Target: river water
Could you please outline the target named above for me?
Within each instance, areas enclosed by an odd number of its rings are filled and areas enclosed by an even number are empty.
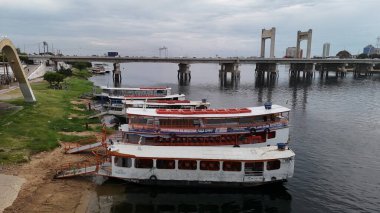
[[[191,100],[199,100],[206,97],[213,108],[258,106],[268,101],[291,108],[290,121],[290,146],[296,152],[295,176],[282,186],[276,186],[258,189],[241,190],[179,189],[168,189],[137,186],[114,180],[108,181],[97,188],[97,200],[92,210],[96,212],[324,212],[380,212],[380,75],[356,78],[349,74],[343,78],[331,75],[327,78],[320,78],[318,73],[311,79],[290,80],[286,66],[279,66],[279,78],[273,82],[259,82],[255,80],[254,65],[244,65],[240,67],[241,75],[239,82],[228,81],[221,84],[218,75],[219,65],[204,64],[191,66],[191,82],[187,85],[179,84],[177,77],[177,64],[142,64],[132,63],[122,65],[123,75],[122,86],[170,86],[174,92],[184,93]],[[92,78],[96,85],[112,85],[112,73],[102,76],[96,76]]]

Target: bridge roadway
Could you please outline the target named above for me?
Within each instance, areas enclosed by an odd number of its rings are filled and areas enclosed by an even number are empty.
[[[131,63],[135,62],[146,63],[167,63],[188,64],[203,63],[226,64],[236,63],[241,64],[256,64],[260,63],[267,64],[380,64],[380,59],[305,59],[283,58],[271,58],[249,57],[227,57],[207,58],[185,57],[138,57],[134,56],[118,57],[94,56],[49,56],[29,55],[30,60],[46,60],[70,62],[97,62],[120,63]]]

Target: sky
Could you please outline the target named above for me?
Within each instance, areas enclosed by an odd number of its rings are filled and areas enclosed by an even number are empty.
[[[60,51],[66,55],[101,55],[109,51],[118,51],[121,56],[158,56],[160,47],[168,47],[168,56],[177,57],[213,57],[217,55],[224,57],[238,57],[258,56],[260,52],[261,38],[261,30],[276,27],[275,57],[284,57],[286,48],[296,46],[297,31],[313,30],[312,39],[312,56],[318,56],[322,54],[323,43],[331,43],[330,55],[334,55],[339,51],[344,49],[354,54],[361,53],[366,45],[371,44],[376,46],[380,35],[380,27],[378,23],[380,19],[380,0],[219,0],[81,0],[0,0],[0,37],[5,36],[12,40],[14,44],[22,50],[30,53],[42,51],[42,42],[46,41],[49,45],[49,51]],[[266,40],[266,56],[269,56],[270,40]],[[301,48],[306,49],[306,41],[302,41]]]

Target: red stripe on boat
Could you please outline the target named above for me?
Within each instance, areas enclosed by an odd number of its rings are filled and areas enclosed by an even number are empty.
[[[246,108],[233,108],[231,109],[156,109],[156,113],[159,114],[178,114],[185,115],[204,114],[233,114],[246,113],[250,113],[251,111],[250,109]]]

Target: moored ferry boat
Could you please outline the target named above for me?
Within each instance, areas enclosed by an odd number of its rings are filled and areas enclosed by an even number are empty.
[[[126,116],[126,110],[129,108],[143,108],[166,109],[207,109],[210,105],[210,103],[205,100],[200,101],[180,100],[122,100],[122,104],[116,103],[111,103],[102,104],[103,108],[108,111],[111,112],[110,114]]]
[[[275,145],[279,143],[287,142],[289,138],[289,109],[278,105],[235,109],[196,109],[192,110],[180,109],[151,109],[127,108],[127,116],[129,123],[121,126],[124,136],[125,143],[138,143],[148,145],[176,146],[180,145],[189,146],[212,146],[216,145],[257,146]]]
[[[260,185],[277,182],[283,182],[292,177],[294,172],[294,161],[295,153],[284,144],[278,144],[278,146],[272,146],[256,148],[247,147],[243,148],[222,147],[218,146],[203,147],[191,146],[186,147],[172,146],[165,147],[159,146],[144,146],[133,144],[115,144],[109,147],[109,154],[112,160],[111,164],[112,170],[111,177],[121,178],[127,181],[141,184],[193,186],[212,186],[235,187],[247,187]]]
[[[129,88],[123,88],[107,87],[101,86],[101,93],[96,93],[93,95],[103,101],[110,102],[111,105],[121,105],[123,100],[185,100],[185,94],[171,94],[171,88],[163,87],[151,87]]]
[[[107,71],[106,72],[105,68],[103,64],[94,64],[92,68],[92,73],[97,74],[105,74]]]

